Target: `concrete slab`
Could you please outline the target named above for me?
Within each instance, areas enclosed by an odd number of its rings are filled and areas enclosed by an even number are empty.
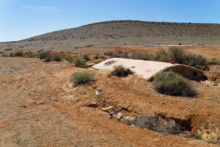
[[[120,58],[111,58],[93,66],[93,68],[103,70],[113,70],[115,66],[122,65],[127,68],[128,68],[133,71],[136,75],[147,80],[151,79],[155,74],[166,69],[176,65],[178,64],[174,64],[162,62],[153,61],[139,60],[128,59]]]

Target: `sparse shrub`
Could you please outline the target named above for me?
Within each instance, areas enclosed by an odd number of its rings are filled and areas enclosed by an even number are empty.
[[[146,52],[134,52],[131,54],[131,58],[134,59],[147,60],[151,60],[152,59],[152,55],[151,55]]]
[[[99,59],[99,54],[96,54],[96,56],[94,56],[94,59]]]
[[[121,65],[117,66],[115,66],[113,71],[112,71],[111,75],[114,75],[120,77],[124,77],[129,76],[127,75],[134,73],[128,68],[126,68]]]
[[[76,67],[85,68],[87,67],[86,61],[81,59],[81,58],[76,57],[74,63]]]
[[[157,52],[154,57],[154,60],[158,61],[169,62],[169,59],[167,53],[163,50],[161,50]]]
[[[88,54],[85,54],[83,57],[83,59],[87,60],[85,61],[90,61],[90,58]]]
[[[159,61],[168,62],[172,62],[182,64],[184,64],[198,68],[199,69],[206,70],[210,69],[208,67],[208,63],[207,59],[201,56],[202,55],[197,55],[190,53],[185,53],[185,51],[183,49],[174,47],[176,48],[170,48],[167,53],[163,50],[158,51],[155,55],[154,60]]]
[[[209,63],[207,64],[216,65],[220,65],[220,58],[213,58],[207,62]]]
[[[202,134],[197,133],[193,135],[195,136],[194,137],[197,139],[202,140],[203,139]]]
[[[105,59],[107,58],[103,55],[101,55],[100,54],[99,59]]]
[[[51,54],[49,54],[42,60],[45,62],[49,62],[53,60],[53,58]]]
[[[75,85],[79,85],[88,83],[94,81],[95,81],[95,73],[81,72],[77,72],[73,74],[72,73],[71,80]]]
[[[196,89],[184,78],[181,76],[180,76],[173,72],[161,72],[157,74],[156,74],[154,78],[153,84],[156,91],[160,93],[175,96],[185,96],[192,97],[196,95],[197,93]]]
[[[62,56],[60,55],[53,55],[53,60],[59,62],[63,61],[62,60]]]
[[[15,57],[15,54],[14,53],[10,53],[9,56],[11,57]]]
[[[184,51],[182,48],[170,47],[172,48],[169,48],[167,55],[168,53],[168,59],[171,61],[182,64],[184,63],[185,52]]]
[[[40,59],[44,59],[48,57],[49,56],[50,56],[52,55],[48,52],[40,52],[39,55],[40,53],[39,57]]]
[[[23,51],[17,51],[16,53],[15,51],[15,56],[21,57],[22,55],[23,57]]]
[[[64,56],[65,60],[69,62],[70,63],[74,63],[77,57],[68,55]]]
[[[126,52],[119,51],[115,53],[113,52],[108,53],[109,55],[107,56],[118,58],[129,58],[128,53]]]
[[[185,53],[185,57],[184,64],[198,68],[198,69],[207,70],[209,69],[208,64],[208,63],[207,59],[203,57],[200,55],[196,55],[191,53],[187,53],[186,55]]]
[[[105,52],[104,55],[112,57],[111,56],[115,53],[112,51],[107,51],[109,52]]]
[[[34,58],[38,57],[38,54],[35,53],[31,51],[27,52],[25,52],[23,56],[27,58]]]

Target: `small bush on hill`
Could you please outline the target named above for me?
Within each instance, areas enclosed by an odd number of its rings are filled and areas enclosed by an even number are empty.
[[[111,75],[114,75],[120,77],[124,77],[128,76],[128,75],[133,73],[130,69],[126,68],[121,65],[117,66],[115,66],[113,71],[112,71]]]
[[[73,74],[72,73],[71,80],[75,85],[79,85],[88,83],[94,81],[95,81],[95,73],[81,72],[77,72]]]
[[[196,89],[184,78],[180,76],[175,73],[171,72],[161,72],[157,74],[156,74],[154,78],[153,84],[156,91],[160,93],[169,95],[174,96],[183,96],[192,97],[196,95],[197,93]]]
[[[22,55],[23,57],[23,51],[17,51],[16,53],[15,51],[15,56],[21,57]]]

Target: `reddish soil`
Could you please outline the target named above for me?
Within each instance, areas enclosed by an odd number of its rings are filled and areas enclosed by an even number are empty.
[[[180,97],[172,97],[159,94],[154,91],[151,83],[132,75],[125,78],[109,77],[109,72],[99,71],[92,69],[82,69],[76,68],[71,64],[63,62],[57,63],[58,62],[44,63],[38,59],[16,58],[0,57],[0,127],[0,146],[205,146],[218,146],[218,144],[209,143],[211,138],[216,139],[220,137],[220,91],[219,87],[211,86],[207,86],[197,82],[191,81],[194,86],[198,89],[198,97],[191,99]],[[138,128],[123,124],[115,119],[108,119],[108,113],[101,110],[103,106],[110,106],[124,109],[116,109],[127,116],[135,116],[150,115],[155,116],[159,114],[163,114],[167,117],[184,120],[191,119],[192,134],[197,133],[202,135],[202,140],[197,140],[190,137],[182,137],[178,135],[165,135],[151,130]],[[96,81],[88,85],[74,87],[70,80],[71,74],[77,71],[86,71],[96,72]],[[96,97],[95,92],[99,91],[100,95]]]

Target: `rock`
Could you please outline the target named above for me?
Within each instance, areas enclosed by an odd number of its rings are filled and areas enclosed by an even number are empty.
[[[214,83],[213,86],[218,86],[218,83]]]
[[[109,107],[104,107],[100,110],[104,111],[108,112],[108,111],[112,110],[113,107],[111,106],[107,106]]]
[[[116,117],[119,121],[123,116],[123,115],[120,111],[116,116]]]
[[[123,123],[129,125],[135,124],[136,118],[131,116],[126,116],[122,118],[121,121]]]
[[[133,124],[130,126],[134,128],[136,126]]]
[[[53,98],[49,97],[48,100],[57,102],[58,100],[55,98]]]
[[[161,105],[166,104],[164,102],[160,102]]]
[[[96,93],[96,96],[99,96],[99,91],[96,91],[95,95]]]

